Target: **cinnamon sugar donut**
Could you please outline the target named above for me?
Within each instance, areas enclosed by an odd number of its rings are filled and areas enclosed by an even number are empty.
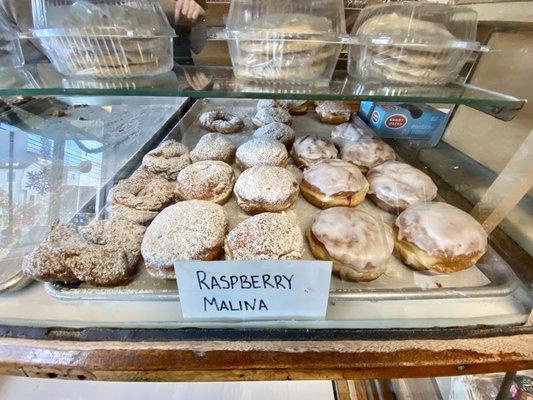
[[[292,120],[290,115],[287,111],[282,108],[260,108],[252,119],[253,123],[258,127],[269,124],[274,122],[278,122],[283,123],[287,125],[291,125]]]
[[[348,105],[341,101],[322,101],[316,106],[315,111],[318,119],[322,122],[333,124],[339,124],[344,123],[349,121],[351,116],[352,110]]]
[[[316,215],[311,227],[307,230],[306,235],[312,252],[316,259],[333,261],[333,272],[343,279],[351,281],[370,281],[376,279],[386,271],[394,246],[394,242],[391,228],[379,221],[369,214],[354,208],[344,207],[335,207],[321,211]]]
[[[388,161],[369,170],[366,177],[370,185],[369,196],[377,206],[386,211],[393,213],[399,214],[411,205],[423,202],[428,202],[434,199],[437,194],[437,188],[429,176],[428,176],[421,171],[407,164],[397,161]]]
[[[275,213],[264,213],[248,218],[237,225],[234,229],[230,231],[226,238],[224,247],[227,260],[284,260],[301,259],[303,254],[303,236],[298,226],[293,223],[286,215]]]
[[[250,214],[254,214],[262,212],[277,212],[285,210],[292,206],[297,199],[299,190],[298,183],[294,176],[287,169],[273,166],[255,166],[244,171],[237,179],[234,190],[237,200],[238,205],[246,212]]]
[[[191,200],[178,203],[163,210],[154,220],[147,229],[141,247],[141,252],[146,264],[147,271],[153,276],[160,279],[173,279],[175,275],[173,263],[178,260],[199,260],[206,261],[218,259],[222,255],[224,240],[228,227],[227,214],[221,206],[212,202],[197,200]]]
[[[270,139],[277,140],[284,144],[288,151],[292,147],[295,137],[295,133],[293,129],[289,126],[285,124],[277,122],[274,122],[269,124],[264,125],[256,130],[253,135],[254,137],[262,139]]]
[[[346,161],[350,162],[360,168],[362,172],[366,174],[368,170],[387,161],[395,160],[396,155],[393,149],[384,142],[372,139],[360,139],[360,140],[346,144],[341,151],[341,158]]]
[[[230,164],[233,162],[236,150],[236,146],[231,139],[219,133],[209,133],[202,136],[194,148],[190,153],[190,157],[193,162],[212,160],[221,161]]]
[[[174,180],[179,172],[188,165],[190,164],[189,152],[186,146],[175,140],[168,140],[164,142],[157,148],[149,152],[143,157],[142,164],[147,170],[168,180]]]
[[[236,154],[236,162],[239,169],[244,170],[259,165],[272,165],[286,168],[288,160],[288,154],[284,145],[279,141],[271,139],[264,139],[254,138],[238,147]]]
[[[195,163],[182,170],[178,175],[177,179],[176,190],[179,198],[183,200],[194,200],[192,199],[211,201],[220,204],[225,204],[231,196],[235,179],[233,170],[231,166],[223,162],[219,161],[208,160]]]
[[[303,175],[303,179],[300,184],[300,189],[303,196],[312,204],[322,209],[337,206],[343,206],[354,207],[363,201],[368,190],[369,184],[358,168],[352,164],[341,160],[329,159],[331,160],[323,160],[313,165],[304,171]]]
[[[409,207],[398,216],[395,225],[395,247],[404,263],[416,269],[432,271],[447,274],[459,271],[473,266],[487,250],[487,234],[481,225],[469,214],[448,204],[439,202],[430,202],[428,203],[419,203]]]
[[[334,159],[338,157],[338,152],[334,145],[328,139],[318,136],[307,135],[302,137],[297,138],[293,146],[291,153],[295,165],[302,169],[306,168],[315,163],[324,159]]]
[[[241,118],[235,115],[225,111],[219,110],[213,110],[215,111],[204,112],[200,117],[199,121],[202,126],[207,129],[211,131],[222,133],[231,133],[240,132],[244,128],[244,124]]]

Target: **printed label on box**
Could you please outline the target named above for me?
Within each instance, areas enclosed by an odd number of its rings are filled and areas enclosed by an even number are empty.
[[[198,320],[221,320],[324,319],[327,308],[332,266],[332,262],[294,260],[296,261],[211,261],[207,262],[195,261],[179,261],[174,263],[183,318]]]

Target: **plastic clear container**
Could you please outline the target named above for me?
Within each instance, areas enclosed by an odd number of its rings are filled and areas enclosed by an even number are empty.
[[[24,59],[20,43],[16,29],[9,24],[3,15],[1,8],[0,11],[0,70],[5,70],[22,67],[24,64]]]
[[[350,46],[348,70],[349,74],[365,81],[392,82],[398,84],[439,85],[455,80],[473,50],[480,50],[480,44],[476,41],[477,13],[469,8],[443,4],[408,2],[400,2],[366,7],[361,12],[352,30],[352,35],[356,43]]]
[[[236,77],[248,81],[266,83],[286,83],[325,84],[331,79],[341,48],[339,35],[345,34],[345,22],[343,0],[286,0],[282,1],[262,0],[232,0],[226,27],[229,43],[230,54]]]
[[[46,54],[59,73],[69,76],[116,77],[152,75],[168,72],[173,66],[173,51],[172,40],[174,33],[158,0],[32,0],[34,27],[31,32],[34,37],[38,38]]]

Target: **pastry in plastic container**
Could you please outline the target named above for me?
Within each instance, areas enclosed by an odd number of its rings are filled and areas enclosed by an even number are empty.
[[[477,13],[470,8],[440,4],[432,4],[413,2],[390,3],[367,7],[362,10],[352,30],[354,44],[350,45],[348,69],[349,74],[365,81],[388,82],[397,84],[430,85],[445,84],[456,79],[473,50],[480,50],[480,44],[476,41]]]
[[[342,0],[318,0],[310,2],[305,0],[289,0],[282,3],[265,0],[233,0],[231,5],[226,28],[229,41],[230,54],[236,77],[242,80],[256,82],[283,83],[300,83],[318,85],[327,83],[331,79],[341,48],[339,36],[345,33],[345,18]]]
[[[31,31],[32,36],[39,40],[44,52],[58,71],[66,76],[125,77],[161,74],[170,71],[173,65],[173,55],[172,38],[174,34],[158,1],[151,0],[32,0],[34,27]]]

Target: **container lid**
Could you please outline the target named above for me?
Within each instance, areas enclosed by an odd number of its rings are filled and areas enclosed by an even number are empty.
[[[356,43],[367,45],[393,45],[412,46],[423,50],[438,47],[463,48],[467,50],[476,50],[480,48],[480,44],[476,41],[477,19],[477,14],[472,8],[442,4],[411,2],[399,2],[370,6],[363,9],[356,21],[352,30],[352,36],[356,38]]]
[[[33,35],[38,37],[59,36],[71,36],[92,37],[96,36],[144,38],[175,36],[175,32],[171,27],[158,1],[149,0],[32,0],[34,28],[30,30]]]

